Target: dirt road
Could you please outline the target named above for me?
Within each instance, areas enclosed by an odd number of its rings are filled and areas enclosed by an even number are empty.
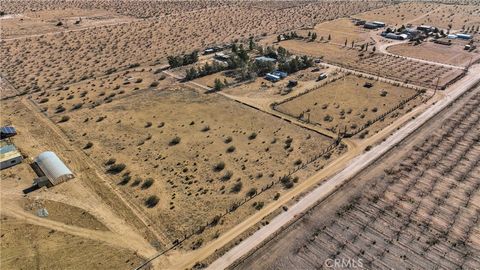
[[[404,126],[383,142],[369,151],[351,160],[344,169],[297,202],[293,207],[274,218],[271,222],[243,241],[210,265],[208,269],[224,269],[234,262],[247,254],[271,235],[280,229],[319,201],[325,198],[343,184],[361,171],[396,145],[438,113],[444,109],[452,102],[480,80],[480,64],[472,67],[470,71],[465,78],[455,84],[447,90],[445,97],[436,103],[416,118]]]

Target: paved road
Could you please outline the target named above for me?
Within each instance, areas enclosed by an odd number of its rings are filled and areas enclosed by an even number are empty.
[[[424,112],[419,116],[405,125],[382,143],[371,150],[353,159],[344,169],[334,176],[326,181],[317,188],[300,200],[288,210],[277,216],[268,224],[243,241],[211,264],[207,269],[225,269],[234,262],[247,254],[270,236],[279,230],[293,220],[300,214],[307,210],[318,201],[324,199],[333,192],[341,185],[357,174],[404,139],[445,108],[453,101],[480,80],[480,64],[472,67],[466,77],[461,80],[448,89],[444,98],[439,101],[429,109]]]

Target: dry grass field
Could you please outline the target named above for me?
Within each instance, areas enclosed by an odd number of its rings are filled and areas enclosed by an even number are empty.
[[[276,110],[320,126],[335,133],[339,131],[346,131],[350,133],[391,109],[402,101],[416,94],[416,90],[398,86],[352,75],[348,75],[324,86],[276,106]],[[418,97],[405,105],[405,106],[389,115],[382,126],[390,124],[393,120],[421,102],[421,97]],[[364,87],[365,83],[370,83],[374,85],[370,88]],[[370,130],[371,134],[375,133],[374,130]],[[381,128],[381,125],[375,128]]]
[[[209,221],[215,216],[224,213],[234,202],[243,199],[253,188],[256,192],[323,150],[331,143],[330,139],[287,123],[273,117],[215,95],[203,95],[183,87],[173,89],[140,91],[125,98],[116,99],[93,110],[87,107],[56,113],[49,110],[48,115],[58,123],[69,137],[102,167],[110,158],[114,158],[117,164],[125,164],[127,168],[118,173],[116,185],[137,204],[143,207],[154,223],[172,242]],[[283,191],[280,185],[261,195],[262,204],[271,201],[276,192]],[[256,209],[252,207],[245,207],[236,214],[232,222],[237,222]],[[159,197],[158,205],[150,209],[143,205],[151,194]],[[304,175],[314,171],[328,161],[320,159],[319,163],[304,171]],[[44,105],[58,107],[63,101],[50,100]],[[206,235],[215,233],[210,230]]]
[[[395,26],[400,26],[404,24],[410,23],[420,17],[439,8],[440,5],[436,3],[424,3],[406,2],[377,9],[354,15],[352,17],[365,20],[372,21],[380,21],[384,22],[388,25]]]
[[[478,231],[480,189],[480,146],[479,142],[480,92],[478,87],[476,91],[454,105],[454,109],[443,113],[419,132],[425,136],[417,136],[402,144],[400,150],[396,150],[363,173],[325,202],[317,206],[298,221],[237,266],[236,269],[330,269],[328,259],[360,262],[367,269],[384,269],[394,265],[398,269],[430,269],[438,267],[448,269],[476,269],[480,263],[480,239]]]
[[[470,52],[464,50],[463,46],[459,45],[455,45],[447,46],[431,42],[427,42],[416,46],[409,44],[403,44],[391,46],[387,48],[388,52],[398,55],[431,61],[447,64],[459,66],[467,66],[470,62],[474,62],[480,58],[480,54],[478,50]]]

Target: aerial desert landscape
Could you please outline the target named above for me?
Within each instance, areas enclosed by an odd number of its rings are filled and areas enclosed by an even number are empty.
[[[0,6],[0,158],[0,269],[384,269],[480,269],[480,1],[476,0],[408,1],[350,1],[324,0],[278,1],[244,0],[3,0]]]

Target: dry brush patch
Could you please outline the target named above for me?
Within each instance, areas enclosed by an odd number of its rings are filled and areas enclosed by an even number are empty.
[[[185,88],[160,91],[143,91],[126,98],[121,98],[93,109],[83,108],[51,115],[52,119],[58,122],[65,114],[70,117],[69,121],[59,124],[74,141],[82,146],[94,141],[93,146],[83,150],[118,180],[119,187],[139,205],[143,205],[146,212],[172,241],[179,239],[199,228],[198,235],[203,235],[204,226],[216,215],[220,215],[248,196],[247,192],[253,188],[258,193],[295,168],[302,167],[301,171],[288,180],[289,185],[301,180],[314,171],[319,169],[338,154],[337,150],[330,154],[317,160],[308,169],[301,166],[333,142],[317,133],[307,131],[276,118],[253,110],[217,95],[202,95]],[[220,222],[227,227],[232,225],[273,199],[275,193],[284,190],[280,183],[258,197],[256,207],[244,207]],[[216,233],[211,230],[207,235]],[[196,248],[194,242],[191,247]]]

